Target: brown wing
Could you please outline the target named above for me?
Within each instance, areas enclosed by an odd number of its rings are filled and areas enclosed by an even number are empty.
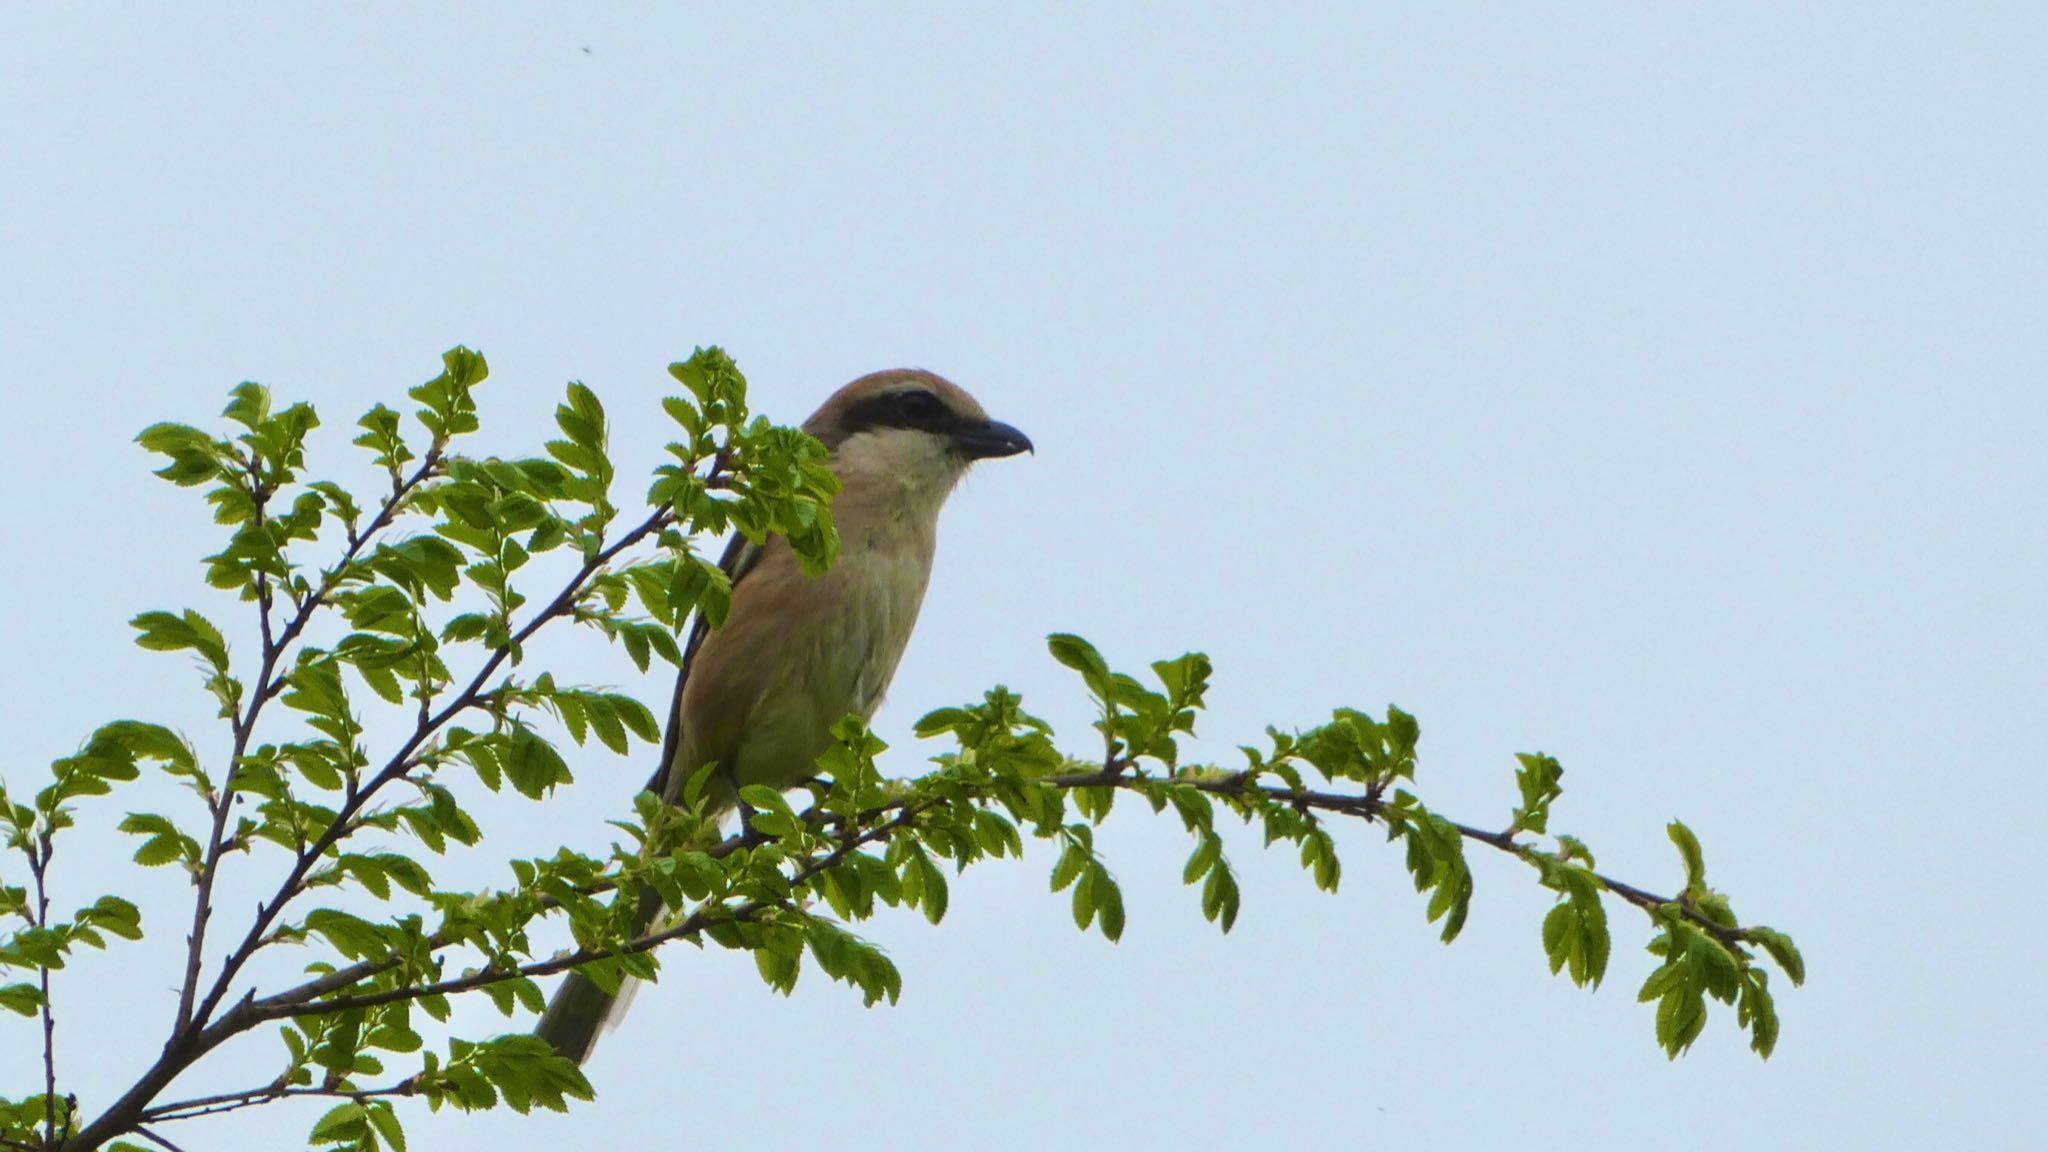
[[[701,610],[696,613],[683,653],[664,736],[660,761],[645,790],[664,797],[681,738],[681,710],[684,689],[697,652],[710,630],[708,619]],[[764,548],[753,543],[742,534],[736,533],[721,557],[719,564],[734,588],[752,570]]]

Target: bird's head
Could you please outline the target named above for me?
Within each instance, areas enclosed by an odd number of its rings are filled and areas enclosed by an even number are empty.
[[[1029,438],[1013,426],[990,418],[980,404],[966,391],[932,372],[901,368],[866,375],[839,389],[802,427],[833,451],[835,469],[844,477],[850,472],[890,479],[909,488],[930,491],[941,500],[968,467],[978,460],[1010,456],[1034,450]]]

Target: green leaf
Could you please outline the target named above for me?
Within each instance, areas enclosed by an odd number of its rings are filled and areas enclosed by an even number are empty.
[[[149,813],[131,813],[117,826],[120,832],[149,837],[134,855],[135,863],[150,867],[181,861],[196,866],[199,862],[200,849],[196,839],[176,828],[165,816]]]
[[[370,1131],[365,1105],[351,1101],[334,1107],[315,1123],[308,1136],[310,1143],[363,1146],[368,1140]]]
[[[624,694],[612,694],[608,698],[616,710],[618,717],[632,733],[648,744],[658,744],[663,741],[659,722],[651,710],[637,699]]]
[[[245,381],[230,390],[231,402],[222,410],[222,416],[253,431],[260,428],[269,418],[271,399],[268,389],[257,383]]]
[[[393,884],[415,896],[427,896],[431,891],[431,879],[426,870],[415,861],[401,854],[386,853],[345,853],[336,858],[336,867],[349,875],[368,892],[380,900],[391,899]]]
[[[344,955],[353,960],[381,959],[390,951],[383,929],[361,918],[335,909],[321,908],[308,913],[304,923],[306,931],[324,938]]]
[[[1209,872],[1222,858],[1221,837],[1212,831],[1203,834],[1199,839],[1196,848],[1189,858],[1183,870],[1183,884],[1193,884]]]
[[[356,425],[365,431],[351,442],[357,446],[369,449],[374,455],[376,464],[395,478],[404,465],[414,459],[414,455],[405,444],[400,430],[401,416],[380,402],[361,417]]]
[[[1088,862],[1088,854],[1078,847],[1069,845],[1064,851],[1056,863],[1051,875],[1050,883],[1052,891],[1063,891],[1078,878]]]
[[[720,761],[712,760],[707,762],[692,773],[686,782],[682,794],[682,803],[685,808],[696,810],[705,793],[705,789],[719,766]]]
[[[1546,916],[1542,928],[1542,938],[1552,974],[1557,974],[1566,962],[1570,941],[1577,928],[1577,910],[1566,900],[1554,906]]]
[[[1203,707],[1212,669],[1210,658],[1203,653],[1187,653],[1175,660],[1154,662],[1151,667],[1167,690],[1172,714],[1171,727],[1192,734],[1194,727],[1194,711]]]
[[[807,921],[807,939],[821,969],[834,979],[861,988],[866,1005],[871,1006],[886,998],[894,1003],[900,995],[901,979],[895,967],[879,949],[821,918],[813,917]]]
[[[1788,935],[1765,926],[1755,926],[1745,930],[1746,938],[1764,948],[1796,987],[1804,984],[1806,972],[1802,956]]]
[[[157,423],[145,428],[135,439],[147,451],[168,457],[170,462],[154,474],[182,487],[196,486],[224,477],[232,468],[232,447],[192,427],[173,423]]]
[[[408,395],[423,405],[416,413],[421,422],[433,435],[438,445],[455,436],[475,431],[478,427],[472,390],[488,376],[488,366],[483,356],[465,347],[458,346],[443,354],[443,372],[431,380],[408,391]]]
[[[1751,1048],[1767,1060],[1774,1050],[1779,1035],[1779,1024],[1772,997],[1768,989],[1768,973],[1760,969],[1752,968],[1747,970],[1738,1003],[1738,1025],[1750,1028],[1752,1035]]]
[[[101,896],[92,906],[78,910],[74,915],[74,922],[108,932],[128,940],[139,940],[142,936],[140,911],[132,902],[113,895]]]
[[[974,829],[977,842],[982,850],[995,857],[1012,856],[1021,857],[1023,851],[1020,832],[1013,822],[999,812],[984,809],[978,812],[974,819]]]
[[[1120,940],[1125,924],[1125,912],[1120,888],[1109,872],[1098,864],[1094,869],[1095,881],[1092,887],[1098,923],[1105,938],[1112,942]]]
[[[917,901],[929,923],[937,925],[942,921],[947,910],[949,901],[948,885],[944,873],[920,850],[911,858],[917,873],[916,891],[918,896]],[[905,888],[906,896],[912,889],[907,882]]]
[[[616,707],[609,698],[599,694],[590,694],[586,699],[589,720],[601,743],[616,754],[625,755],[629,749],[625,728],[620,720]]]
[[[0,986],[0,1008],[24,1016],[34,1016],[43,1004],[42,994],[37,986],[29,983],[16,983]]]
[[[959,707],[947,707],[931,711],[915,722],[913,731],[920,738],[929,738],[948,732],[957,732],[964,736],[979,720],[971,710]]]
[[[1677,847],[1684,862],[1687,874],[1687,892],[1703,891],[1705,887],[1703,854],[1698,840],[1688,827],[1675,819],[1666,826],[1671,840]]]
[[[1589,869],[1597,866],[1595,858],[1589,847],[1579,838],[1559,833],[1555,838],[1559,846],[1560,852],[1564,858],[1581,862]]]
[[[753,784],[742,787],[738,792],[742,802],[758,811],[771,812],[793,819],[795,815],[787,800],[780,791],[765,785]]]
[[[687,361],[672,363],[669,367],[670,375],[688,389],[701,407],[710,405],[714,398],[714,375],[731,362],[721,349],[714,347],[697,349]],[[670,416],[682,419],[674,407],[669,407]]]
[[[1546,833],[1551,804],[1562,794],[1561,781],[1563,769],[1554,758],[1540,754],[1518,754],[1517,783],[1522,803],[1514,810],[1512,829],[1540,833]]]
[[[1205,918],[1218,925],[1226,934],[1230,931],[1237,917],[1240,904],[1240,893],[1233,873],[1226,862],[1220,861],[1209,872],[1202,892],[1202,907]]]
[[[665,412],[693,439],[703,431],[704,423],[700,410],[679,396],[663,397],[662,406]],[[671,365],[671,373],[675,371],[677,365]]]
[[[1085,931],[1093,921],[1097,910],[1096,889],[1097,878],[1102,874],[1100,867],[1091,863],[1082,870],[1074,887],[1071,899],[1072,915],[1077,928]]]
[[[500,761],[506,778],[521,795],[537,800],[548,794],[556,785],[570,783],[573,779],[566,763],[550,743],[524,727],[516,727],[507,734]]]
[[[1086,640],[1074,634],[1058,633],[1049,636],[1047,641],[1050,652],[1060,663],[1082,673],[1091,686],[1107,686],[1110,676],[1108,666],[1097,650]]]
[[[1302,837],[1300,853],[1302,865],[1309,870],[1318,888],[1326,892],[1336,892],[1341,879],[1341,862],[1333,840],[1327,831],[1319,827],[1311,827]]]
[[[218,628],[197,612],[187,609],[181,616],[159,611],[141,613],[130,620],[130,624],[142,634],[135,639],[138,645],[148,650],[169,651],[188,649],[196,651],[217,671],[226,672],[229,660],[226,642]]]
[[[388,1146],[398,1152],[406,1152],[406,1141],[402,1125],[391,1103],[384,1100],[370,1101],[366,1106],[367,1116],[372,1126]]]
[[[1436,813],[1423,810],[1417,805],[1415,816],[1390,827],[1406,837],[1407,847],[1406,861],[1417,891],[1432,893],[1426,914],[1430,922],[1445,921],[1440,937],[1446,944],[1455,939],[1464,924],[1473,890],[1473,882],[1463,854],[1462,837],[1455,827]]]

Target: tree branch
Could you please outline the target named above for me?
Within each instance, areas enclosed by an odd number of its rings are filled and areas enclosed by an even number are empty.
[[[137,1125],[136,1132],[152,1143],[169,1152],[184,1152],[177,1145],[146,1127]]]
[[[695,937],[718,925],[752,922],[776,910],[798,911],[795,902],[754,899],[738,903],[708,902],[677,923],[611,947],[582,949],[511,967],[487,968],[444,980],[351,995],[333,995],[397,966],[399,956],[357,963],[264,998],[250,995],[190,1039],[191,1058],[267,1021],[366,1009],[425,997],[458,994],[514,980],[552,976],[588,963],[646,952],[678,939]],[[1129,762],[1120,760],[1095,769],[1024,780],[1065,790],[1104,787],[1141,793],[1161,783],[1179,784],[1232,801],[1270,803],[1374,822],[1386,819],[1382,781],[1369,782],[1362,793],[1286,788],[1257,783],[1251,773],[1150,775],[1134,772]],[[793,892],[865,847],[888,839],[946,801],[937,797],[904,797],[818,826],[838,831],[816,855],[789,874]],[[264,1089],[146,1109],[147,1099],[137,1104],[132,1122],[177,1119],[246,1107],[284,1095],[397,1094],[402,1085],[380,1090]],[[1725,927],[1705,918],[1686,901],[1664,897],[1596,872],[1600,885],[1644,911],[1673,907],[1731,947],[1750,939],[1745,929]],[[1536,865],[1538,852],[1510,835],[1447,821],[1461,836]],[[514,640],[529,636],[540,620],[563,612],[590,573],[616,552],[608,550]],[[745,830],[710,850],[716,856],[724,856],[747,843]],[[449,948],[461,941],[442,935],[428,940],[429,949]],[[461,695],[473,698],[489,677],[480,674]],[[436,716],[435,728],[456,711],[460,698]],[[319,858],[326,848],[318,843],[300,859],[309,862]],[[417,738],[391,763],[400,765],[420,743]],[[635,533],[655,530],[651,521]],[[618,882],[593,887],[595,893]]]
[[[587,560],[560,593],[506,644],[493,650],[483,666],[458,697],[419,725],[377,775],[347,800],[327,829],[301,853],[271,899],[260,905],[248,932],[226,959],[208,994],[189,1010],[181,1008],[179,1023],[159,1060],[118,1100],[66,1144],[79,1149],[95,1148],[118,1133],[131,1131],[142,1111],[178,1074],[216,1046],[264,1019],[241,1016],[254,997],[247,998],[220,1020],[213,1019],[243,967],[259,948],[286,905],[303,892],[303,880],[322,857],[352,829],[351,820],[382,787],[403,776],[417,750],[451,718],[478,704],[484,686],[508,657],[544,625],[569,613],[594,575],[626,550],[674,523],[674,512],[666,506]],[[218,861],[235,767],[224,782],[195,922],[202,928],[210,904],[211,874]],[[263,677],[272,676],[277,659],[340,579],[331,575],[285,628],[274,651],[266,654]],[[392,518],[392,510],[438,460],[438,450],[429,453],[413,481],[397,490],[369,529],[354,541],[337,574]],[[243,756],[263,694],[260,690],[237,730],[235,764]],[[195,929],[190,955],[199,957],[202,931]]]
[[[271,621],[273,599],[268,575],[258,573],[257,584],[262,653],[254,688],[240,716],[233,718],[231,756],[218,793],[207,798],[213,819],[196,886],[186,968],[173,1028],[174,1037],[191,1027],[203,968],[206,927],[212,912],[212,896],[233,801],[235,779],[263,706],[281,692],[287,678],[278,674],[283,657],[356,560],[364,547],[395,520],[409,494],[438,470],[441,458],[438,447],[429,450],[416,470],[402,482],[380,506],[368,529],[360,535],[352,533],[341,559],[325,574],[319,587],[300,604],[280,634],[273,639]],[[262,526],[269,493],[261,479],[259,458],[249,458],[255,527]]]
[[[1285,805],[1351,816],[1370,822],[1382,821],[1385,805],[1380,796],[1385,782],[1377,781],[1362,795],[1306,789],[1297,790],[1250,783],[1249,773],[1242,772],[1219,778],[1184,774],[1165,777],[1129,775],[1113,764],[1101,770],[1046,778],[1043,782],[1064,788],[1111,787],[1138,792],[1140,783],[1164,779],[1194,787],[1203,792],[1237,800],[1252,792]],[[1663,896],[1589,869],[1599,883],[1628,903],[1646,911],[1677,906],[1689,921],[1708,931],[1725,945],[1731,947],[1751,940],[1745,929],[1728,927],[1701,914],[1688,900]],[[1533,846],[1516,841],[1511,833],[1487,831],[1455,821],[1446,821],[1461,837],[1494,848],[1536,867]]]
[[[253,954],[283,908],[302,891],[305,877],[329,850],[358,827],[351,821],[382,787],[406,775],[419,748],[454,717],[480,703],[484,687],[509,656],[548,622],[564,616],[578,599],[591,577],[624,551],[673,522],[673,513],[663,508],[587,561],[557,596],[503,646],[494,649],[483,666],[453,701],[416,724],[413,732],[376,775],[346,800],[326,830],[300,853],[284,883],[262,907],[243,942],[229,958],[200,1015],[204,1020],[224,997],[234,976]]]
[[[794,906],[757,900],[727,907],[708,905],[667,929],[630,940],[614,948],[585,949],[514,967],[485,969],[430,984],[321,999],[395,967],[399,958],[360,962],[270,996],[245,1000],[215,1026],[228,1036],[269,1020],[362,1009],[406,1000],[471,991],[510,980],[554,975],[586,963],[647,951],[677,939],[695,936],[719,924],[751,921],[769,910]],[[1064,789],[1108,786],[1140,793],[1146,784],[1171,781],[1228,799],[1242,800],[1252,792],[1269,801],[1370,821],[1381,820],[1384,806],[1371,789],[1362,795],[1311,789],[1296,790],[1252,783],[1244,772],[1221,778],[1190,775],[1166,777],[1131,774],[1127,761],[1092,771],[1041,778],[1036,782]],[[834,847],[796,870],[789,879],[794,889],[836,866],[858,849],[887,839],[942,801],[928,798],[890,802],[826,825],[853,833],[839,838]],[[1708,921],[1681,900],[1663,897],[1597,872],[1598,882],[1627,902],[1646,910],[1675,906],[1730,946],[1747,941],[1747,933]],[[1460,835],[1533,864],[1532,848],[1507,835],[1449,821]],[[714,857],[725,856],[745,843],[743,832],[713,848]],[[444,936],[429,937],[429,949],[449,948],[460,941]],[[606,882],[590,889],[598,893],[616,885]]]
[[[50,967],[39,966],[38,971],[41,1000],[40,1018],[43,1037],[43,1060],[45,1079],[45,1140],[53,1145],[57,1138],[57,1098],[54,1041],[54,1017],[51,996]],[[36,894],[35,927],[47,930],[49,902],[47,891],[46,875],[53,849],[51,833],[46,826],[37,838],[36,850],[28,853]]]
[[[616,948],[588,949],[508,969],[487,969],[437,983],[324,1000],[317,999],[326,992],[346,987],[394,966],[398,961],[365,962],[271,997],[244,1001],[222,1023],[246,1014],[245,1028],[267,1020],[345,1011],[477,989],[509,980],[553,975],[587,963],[648,951],[674,940],[695,936],[719,924],[748,922],[773,909],[794,909],[791,904],[754,900],[732,906],[719,916],[709,904],[668,929],[630,940]],[[858,832],[794,873],[790,883],[794,889],[837,865],[861,847],[885,839],[940,802],[935,800],[900,807],[892,818]],[[743,838],[736,836],[719,845],[718,856],[740,847]]]
[[[350,1089],[334,1087],[267,1085],[260,1088],[196,1098],[150,1108],[141,1115],[141,1123],[178,1121],[258,1106],[289,1097],[343,1098],[361,1102],[373,1098],[417,1095],[419,1091],[415,1079],[409,1078],[395,1084],[369,1089]]]
[[[398,958],[360,962],[274,995],[245,1002],[248,1028],[261,1021],[349,1010],[429,996],[473,990],[509,980],[553,975],[589,962],[645,951],[676,939],[697,935],[718,923],[749,921],[775,905],[756,901],[732,907],[729,915],[718,916],[706,908],[667,930],[631,940],[617,948],[585,950],[508,969],[488,969],[429,985],[383,991],[356,996],[320,999],[396,966]],[[1093,771],[1040,778],[1037,782],[1063,789],[1111,787],[1134,792],[1163,780],[1190,786],[1209,794],[1240,801],[1253,792],[1269,801],[1374,822],[1383,819],[1384,803],[1372,786],[1363,795],[1312,789],[1298,790],[1252,783],[1245,772],[1217,778],[1189,774],[1166,777],[1132,774],[1128,762],[1115,762]],[[854,833],[791,875],[791,887],[799,887],[861,848],[888,838],[941,801],[908,799],[881,805],[824,826]],[[1673,906],[1731,948],[1750,939],[1744,929],[1720,926],[1678,898],[1662,896],[1595,871],[1596,880],[1623,900],[1646,911]],[[1461,836],[1506,853],[1535,866],[1532,846],[1515,841],[1511,835],[1447,821]],[[744,831],[713,849],[714,857],[726,855],[744,843]],[[436,936],[427,943],[433,950],[454,945],[456,940]],[[590,889],[597,893],[613,885],[603,884]]]

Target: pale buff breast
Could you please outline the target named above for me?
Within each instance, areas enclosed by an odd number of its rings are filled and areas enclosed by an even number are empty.
[[[927,581],[930,556],[905,555],[905,550],[858,550],[850,540],[837,566],[817,580],[830,586],[816,590],[822,610],[813,617],[785,667],[788,674],[759,698],[741,734],[734,758],[734,778],[740,785],[758,783],[784,789],[816,774],[815,760],[831,746],[830,728],[847,714],[870,718],[881,703],[913,629]]]
[[[707,640],[692,671],[683,704],[685,774],[709,760],[723,761],[733,783],[789,788],[816,773],[815,760],[831,745],[830,728],[848,713],[867,718],[880,706],[914,627],[929,577],[935,542],[938,507],[952,483],[907,477],[899,470],[860,472],[856,466],[845,474],[847,488],[835,506],[842,547],[838,562],[819,578],[802,577],[785,542],[773,540],[754,571],[737,586],[728,626]],[[857,467],[863,446],[857,438],[843,450]]]

